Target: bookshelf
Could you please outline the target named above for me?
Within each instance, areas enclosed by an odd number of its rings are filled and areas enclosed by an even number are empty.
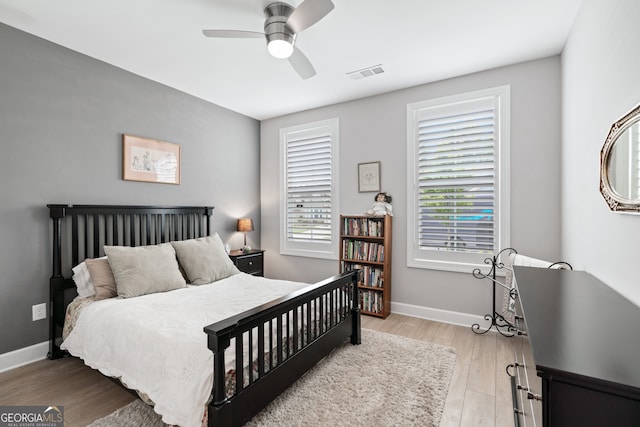
[[[380,217],[341,215],[340,232],[340,273],[357,269],[362,270],[358,283],[360,291],[360,305],[362,314],[386,318],[390,312],[391,295],[392,225],[392,217],[387,215]]]

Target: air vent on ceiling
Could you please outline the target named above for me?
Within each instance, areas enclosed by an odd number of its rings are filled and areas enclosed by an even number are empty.
[[[376,65],[359,70],[346,73],[350,78],[355,80],[364,78],[372,76],[383,73],[384,71],[381,64]]]

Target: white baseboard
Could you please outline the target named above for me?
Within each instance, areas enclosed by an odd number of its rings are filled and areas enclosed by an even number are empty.
[[[0,354],[0,373],[41,360],[45,359],[49,350],[49,340],[41,343],[19,349],[6,353]]]
[[[482,326],[487,322],[483,316],[474,315],[465,313],[451,311],[408,304],[391,302],[391,312],[404,315],[451,324],[470,327],[476,323]]]

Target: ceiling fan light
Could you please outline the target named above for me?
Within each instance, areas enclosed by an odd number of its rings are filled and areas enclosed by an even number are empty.
[[[285,40],[281,40],[278,39],[269,41],[267,47],[270,54],[276,58],[283,59],[289,58],[293,52],[293,45]]]

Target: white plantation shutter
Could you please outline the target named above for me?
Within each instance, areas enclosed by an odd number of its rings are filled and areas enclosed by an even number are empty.
[[[281,210],[281,253],[286,254],[332,259],[337,259],[338,207],[337,176],[338,118],[287,128],[280,130],[281,146],[281,198],[283,202]]]
[[[509,178],[508,132],[509,91],[508,86],[407,105],[408,142],[408,214],[408,266],[471,272],[470,267],[482,264],[484,258],[507,246],[509,226],[508,182]]]
[[[424,119],[418,122],[418,182],[420,198],[419,203],[419,246],[439,249],[473,251],[489,253],[495,251],[494,238],[494,112],[492,103],[484,102],[461,113]]]
[[[292,241],[305,242],[320,241],[331,241],[331,224],[332,216],[331,193],[332,176],[331,163],[332,154],[331,149],[331,136],[329,132],[315,137],[288,140],[287,148],[287,238]]]

